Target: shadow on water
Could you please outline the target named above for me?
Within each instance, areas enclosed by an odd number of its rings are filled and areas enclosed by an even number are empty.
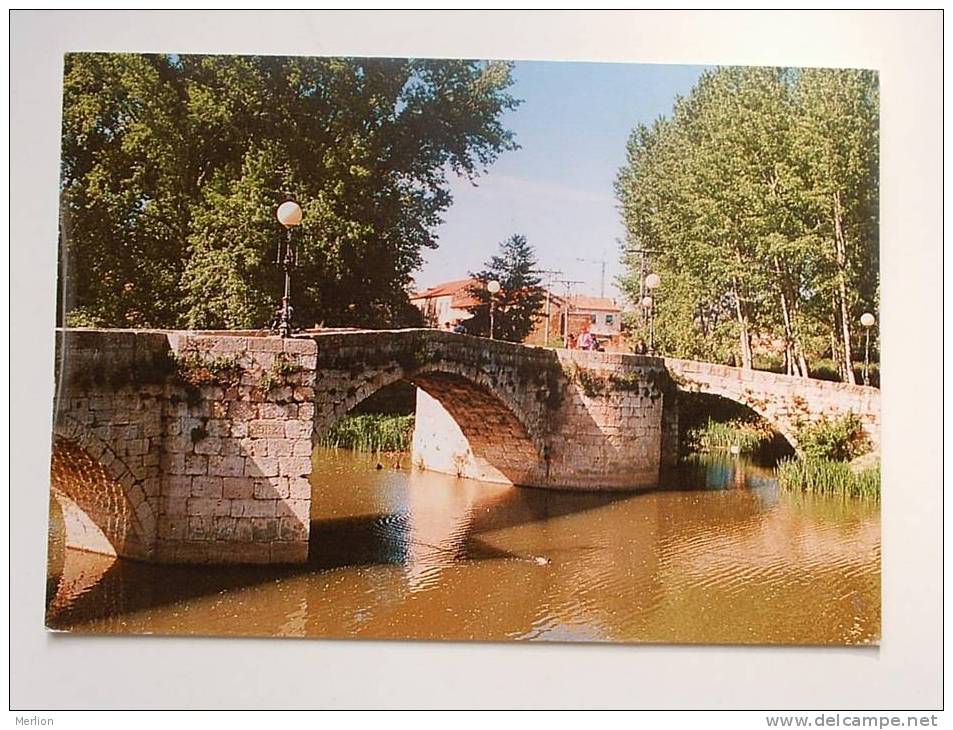
[[[535,562],[540,557],[508,551],[481,541],[479,534],[577,514],[632,497],[632,493],[591,494],[560,492],[555,500],[552,491],[491,485],[439,475],[434,481],[451,482],[450,496],[464,499],[468,506],[452,505],[461,514],[459,529],[452,539],[423,540],[415,535],[412,510],[380,512],[373,514],[322,517],[311,521],[309,560],[305,564],[286,566],[216,566],[158,565],[51,547],[50,574],[47,579],[47,627],[82,632],[85,623],[163,606],[186,605],[193,599],[226,593],[324,571],[387,565],[404,565],[412,561],[415,548],[440,553],[444,562],[511,560]],[[51,528],[61,529],[61,521],[51,517]],[[425,483],[431,475],[422,474]]]

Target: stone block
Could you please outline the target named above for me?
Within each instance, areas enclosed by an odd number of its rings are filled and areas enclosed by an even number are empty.
[[[297,477],[310,475],[311,471],[311,461],[309,457],[295,457],[278,457],[279,473],[283,476]]]
[[[274,517],[276,514],[276,500],[253,500],[231,500],[229,515],[237,517]]]
[[[239,499],[237,500],[252,499],[255,495],[255,479],[248,477],[223,477],[223,491],[222,496],[226,499]]]
[[[199,438],[194,444],[194,453],[198,454],[213,455],[217,455],[221,453],[222,449],[222,439],[210,435],[203,438]]]
[[[278,337],[250,337],[247,341],[247,350],[250,352],[269,352],[273,353],[282,352],[284,348],[282,338]]]
[[[230,476],[243,476],[244,472],[246,457],[240,456],[210,456],[208,459],[208,474],[221,477]]]
[[[288,497],[295,499],[311,500],[312,484],[308,479],[299,477],[288,477]]]
[[[223,481],[222,477],[214,476],[197,476],[193,478],[191,496],[196,497],[214,498],[218,499],[223,497]]]
[[[270,480],[262,479],[255,480],[253,497],[256,499],[270,500],[288,498],[290,494],[290,490],[287,477],[279,477]]]
[[[298,541],[307,540],[309,532],[308,524],[295,517],[282,517],[278,519],[279,527],[278,531],[280,540],[285,541]]]
[[[292,499],[278,501],[276,504],[276,514],[280,517],[293,517],[302,522],[307,522],[310,518],[310,500],[300,499],[302,500]]]
[[[227,516],[232,515],[235,502],[234,500],[229,500],[209,498],[190,498],[187,503],[187,511],[189,515],[196,516]]]
[[[285,425],[283,421],[277,420],[253,420],[249,422],[249,435],[253,438],[280,438],[285,436]]]
[[[190,475],[203,475],[208,473],[208,457],[204,455],[190,454],[186,454],[184,460],[184,473]]]
[[[272,517],[254,517],[247,520],[251,523],[252,537],[253,540],[259,542],[270,542],[278,539],[279,531],[279,522],[278,518]]]
[[[245,458],[244,475],[250,477],[275,477],[279,475],[280,460],[275,457],[264,457],[257,456]]]
[[[267,439],[267,451],[270,456],[281,457],[294,455],[294,447],[297,442],[292,439]]]

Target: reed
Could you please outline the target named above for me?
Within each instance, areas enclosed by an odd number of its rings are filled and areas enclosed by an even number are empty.
[[[869,468],[858,473],[852,471],[849,463],[820,458],[803,457],[782,459],[778,465],[777,470],[779,485],[784,489],[797,492],[805,492],[825,494],[836,494],[853,497],[859,497],[880,500],[880,467]]]
[[[739,420],[723,422],[715,421],[709,418],[705,424],[687,431],[686,438],[688,450],[698,452],[729,452],[732,446],[738,446],[740,453],[754,453],[768,446],[774,440],[771,428],[762,423]]]
[[[414,426],[414,415],[355,414],[345,416],[334,425],[321,440],[321,445],[333,448],[345,448],[363,452],[396,451],[407,451],[410,447]]]

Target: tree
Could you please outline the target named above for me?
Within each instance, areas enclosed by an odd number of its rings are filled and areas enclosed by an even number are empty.
[[[494,338],[515,342],[522,342],[532,330],[545,301],[545,292],[541,286],[541,279],[538,275],[534,249],[523,235],[516,234],[500,243],[500,253],[486,262],[484,271],[469,274],[475,281],[468,291],[479,303],[470,308],[473,316],[467,323],[469,333],[489,336],[489,319],[491,298],[493,303],[494,321]],[[499,281],[500,291],[493,296],[486,286],[490,281]]]
[[[879,277],[877,250],[877,103],[875,75],[865,72],[760,68],[723,68],[705,72],[687,98],[677,99],[671,116],[633,130],[616,187],[627,232],[627,248],[650,250],[650,269],[660,274],[664,285],[657,292],[656,338],[666,353],[753,366],[756,352],[765,359],[780,351],[785,372],[808,376],[810,359],[823,356],[825,331],[845,379],[851,379],[850,333],[842,324],[859,317],[861,307],[876,310]],[[628,272],[619,283],[633,302],[640,298],[643,263],[635,254],[623,253]]]
[[[273,262],[280,229],[273,212],[284,199],[294,198],[304,210],[304,222],[294,233],[300,254],[293,297],[300,324],[381,326],[414,321],[407,293],[423,249],[437,247],[436,228],[451,203],[447,175],[479,176],[503,151],[516,148],[512,134],[499,123],[503,112],[519,104],[508,92],[512,68],[507,63],[454,60],[307,58],[109,54],[70,54],[65,68],[61,240],[63,245],[62,296],[67,322],[114,326],[256,327],[268,323],[281,289],[281,274]]]

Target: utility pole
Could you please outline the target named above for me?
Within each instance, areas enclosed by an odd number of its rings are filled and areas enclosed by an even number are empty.
[[[542,274],[546,276],[546,298],[545,313],[544,336],[544,347],[548,347],[550,339],[551,300],[551,289],[554,276],[561,275],[563,271],[555,270],[540,270],[536,273]]]
[[[580,262],[593,263],[600,264],[601,268],[600,289],[600,298],[604,298],[605,294],[605,278],[607,261],[604,255],[603,258],[598,260],[583,258],[577,258],[576,260]]]
[[[580,280],[570,280],[563,279],[554,281],[565,285],[566,297],[565,330],[561,324],[560,333],[564,341],[564,345],[568,345],[568,340],[570,324],[571,308],[571,289],[573,285],[585,283]]]

